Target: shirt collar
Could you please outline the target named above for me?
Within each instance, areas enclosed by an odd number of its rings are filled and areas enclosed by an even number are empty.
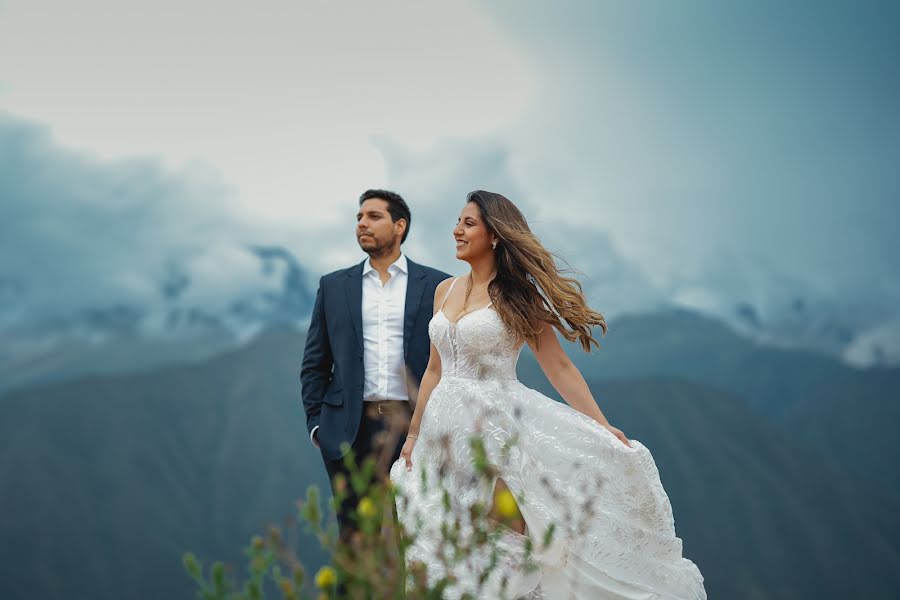
[[[399,270],[404,273],[408,273],[408,268],[407,259],[403,253],[401,253],[398,259],[388,267],[388,271],[391,272]],[[370,272],[374,272],[375,270],[371,265],[370,259],[367,259],[364,263],[363,271],[362,275],[365,276]]]

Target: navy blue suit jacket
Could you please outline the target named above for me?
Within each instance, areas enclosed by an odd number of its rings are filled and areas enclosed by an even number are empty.
[[[341,445],[345,442],[352,445],[358,432],[363,407],[364,365],[362,318],[362,282],[363,263],[325,275],[320,280],[308,332],[301,371],[302,398],[309,432],[318,424],[317,437],[323,456],[328,459],[336,460],[342,457]],[[408,372],[414,376],[416,385],[420,382],[429,359],[430,343],[427,327],[433,313],[433,299],[437,284],[451,276],[438,270],[417,264],[407,258],[407,287],[405,305],[403,350]]]

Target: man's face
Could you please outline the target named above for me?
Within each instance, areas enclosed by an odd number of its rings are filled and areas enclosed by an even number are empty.
[[[370,198],[363,202],[357,215],[357,225],[356,232],[358,242],[363,251],[373,256],[378,256],[389,254],[399,243],[406,225],[403,218],[394,223],[388,209],[388,203],[384,200],[377,198]]]

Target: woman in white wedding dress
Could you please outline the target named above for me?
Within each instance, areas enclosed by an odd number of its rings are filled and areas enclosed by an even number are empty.
[[[442,282],[435,292],[435,313],[429,325],[431,354],[400,459],[391,466],[391,480],[398,491],[397,515],[414,542],[406,550],[407,563],[423,562],[430,583],[451,575],[452,583],[444,591],[444,597],[558,599],[706,599],[703,578],[695,564],[682,556],[682,543],[675,533],[672,510],[650,451],[637,440],[630,440],[606,420],[584,380],[560,346],[556,331],[590,351],[594,325],[606,332],[604,317],[587,306],[579,282],[558,272],[551,254],[535,239],[518,207],[500,194],[478,191],[470,193],[454,232],[457,258],[470,263],[470,274]],[[477,503],[490,506],[498,485],[505,485],[515,498],[524,523],[523,531],[498,526],[499,561],[490,569],[491,557],[474,552],[455,564],[440,558],[445,549],[441,525],[452,518],[460,523],[460,540],[472,533],[471,507]],[[559,403],[519,383],[515,366],[523,344],[529,344],[545,374],[567,404]],[[491,478],[480,477],[476,465],[486,457]],[[551,544],[542,543],[552,526]],[[471,444],[474,435],[483,445]]]

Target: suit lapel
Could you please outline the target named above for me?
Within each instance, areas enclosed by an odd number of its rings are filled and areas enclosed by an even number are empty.
[[[363,263],[351,268],[347,272],[346,292],[351,321],[356,334],[359,351],[363,352],[362,319],[362,275],[363,267],[365,260]]]
[[[415,322],[426,286],[426,270],[407,258],[408,279],[405,302],[404,321],[404,329],[403,346],[404,358],[407,358],[407,354],[410,340]]]

